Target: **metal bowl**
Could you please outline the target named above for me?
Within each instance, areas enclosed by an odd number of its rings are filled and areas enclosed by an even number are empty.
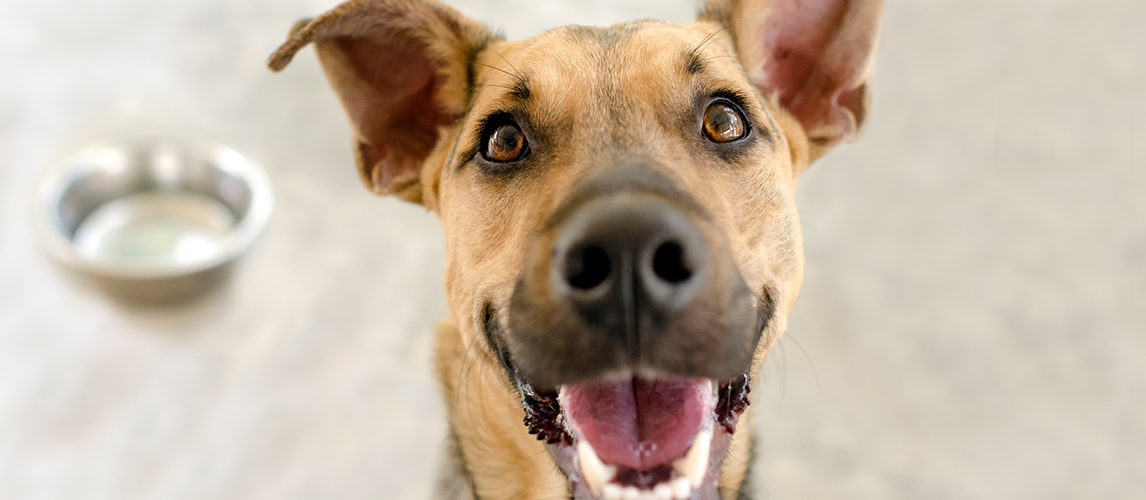
[[[273,209],[272,192],[266,174],[258,165],[231,148],[208,142],[165,138],[135,139],[114,140],[90,145],[49,169],[38,186],[34,206],[35,227],[47,252],[62,264],[123,290],[136,291],[145,296],[159,293],[165,296],[193,290],[195,284],[248,250],[265,226]]]

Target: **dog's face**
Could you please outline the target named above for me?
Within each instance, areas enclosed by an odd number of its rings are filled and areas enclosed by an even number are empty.
[[[299,47],[313,40],[352,121],[360,171],[369,188],[422,203],[440,214],[446,234],[446,292],[457,326],[458,351],[501,377],[506,399],[523,404],[525,424],[518,429],[542,439],[575,498],[716,498],[724,460],[747,400],[748,382],[781,332],[800,286],[803,265],[798,217],[792,194],[797,177],[810,161],[855,132],[866,111],[866,75],[877,29],[880,2],[713,2],[694,25],[641,21],[605,28],[565,27],[519,42],[506,42],[442,5],[421,1],[354,1],[296,29],[291,41],[272,58],[272,67],[281,68]]]

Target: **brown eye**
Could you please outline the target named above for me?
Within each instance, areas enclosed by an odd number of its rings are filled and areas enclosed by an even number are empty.
[[[730,142],[744,137],[746,133],[744,119],[740,112],[730,105],[722,102],[717,102],[710,105],[704,113],[704,131],[707,137],[716,142]]]
[[[509,123],[498,126],[489,137],[486,146],[485,155],[488,160],[496,162],[508,162],[520,159],[525,154],[525,139],[520,129],[514,124]]]

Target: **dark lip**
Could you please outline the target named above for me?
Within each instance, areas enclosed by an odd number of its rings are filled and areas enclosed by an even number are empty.
[[[545,443],[548,452],[568,479],[573,498],[597,498],[588,489],[571,459],[576,439],[568,430],[562,408],[556,391],[538,391],[515,374],[513,379],[521,396],[521,402],[524,413],[523,421],[529,433]],[[708,498],[715,493],[716,484],[719,480],[720,464],[726,454],[740,416],[749,405],[750,377],[745,373],[733,379],[719,383],[717,389],[717,401],[713,413],[717,433],[714,438],[714,450],[721,450],[712,456],[707,482],[709,492],[697,491],[692,498]],[[659,483],[669,466],[666,464],[650,471],[622,470],[618,476],[623,484],[646,488]]]

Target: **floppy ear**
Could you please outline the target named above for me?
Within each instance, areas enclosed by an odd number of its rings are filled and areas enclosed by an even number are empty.
[[[776,99],[802,126],[808,138],[811,162],[840,141],[854,139],[865,118],[870,99],[868,78],[878,37],[883,0],[710,0],[700,19],[724,24],[733,34],[738,54],[751,82],[765,95]]]
[[[298,50],[313,41],[327,77],[343,104],[354,135],[356,160],[362,181],[375,193],[396,195],[405,200],[420,203],[423,197],[421,181],[423,164],[439,139],[439,127],[453,123],[462,112],[472,61],[476,53],[496,38],[486,27],[433,0],[354,0],[343,4],[316,19],[299,21],[292,29],[289,40],[270,57],[268,64],[274,72],[283,69]]]

